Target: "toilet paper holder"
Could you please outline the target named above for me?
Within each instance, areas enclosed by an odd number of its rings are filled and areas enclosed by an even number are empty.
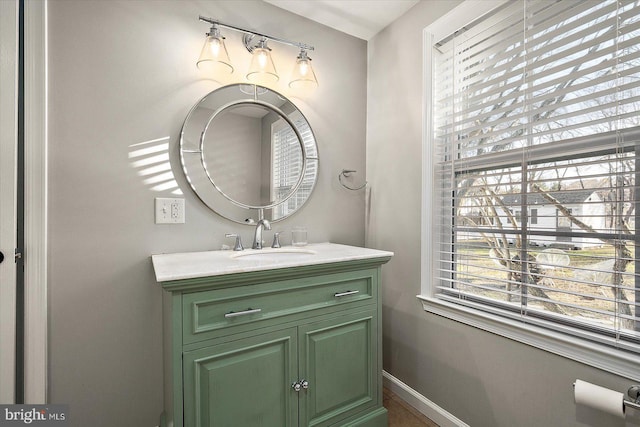
[[[623,405],[626,407],[630,407],[635,409],[640,410],[640,385],[633,385],[628,389],[627,393],[628,399],[626,397],[623,401]]]
[[[627,396],[623,400],[623,406],[635,409],[640,411],[640,385],[632,385],[627,392]],[[572,384],[575,390],[575,383]]]

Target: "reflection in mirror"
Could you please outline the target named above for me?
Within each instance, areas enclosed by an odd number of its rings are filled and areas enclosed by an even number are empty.
[[[283,199],[289,194],[302,174],[302,181],[294,195],[276,207],[274,216],[278,218],[288,216],[297,210],[309,197],[316,181],[318,161],[315,140],[310,127],[300,112],[296,110],[288,115],[299,131],[306,153],[307,161],[303,171],[301,152],[297,149],[299,144],[296,135],[290,126],[282,126],[276,134],[274,145],[274,172],[272,176],[272,187],[277,194],[278,199]]]
[[[227,107],[212,119],[203,135],[202,148],[202,162],[214,184],[230,198],[240,203],[251,206],[266,206],[281,202],[287,197],[300,177],[303,156],[302,147],[292,127],[275,112],[261,105],[244,103]]]
[[[295,105],[279,94],[266,88],[245,84],[227,86],[214,91],[203,98],[190,112],[183,127],[180,144],[181,162],[190,185],[201,200],[214,211],[227,218],[239,222],[258,219],[258,209],[263,209],[265,218],[276,221],[291,215],[305,203],[314,188],[318,170],[318,153],[314,135],[307,121]]]

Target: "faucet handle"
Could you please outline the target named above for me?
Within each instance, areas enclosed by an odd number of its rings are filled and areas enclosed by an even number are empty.
[[[230,237],[234,237],[236,238],[235,245],[233,250],[236,251],[242,251],[245,249],[244,248],[241,241],[241,236],[238,234],[228,233],[224,236],[228,238]]]
[[[279,236],[282,231],[279,231],[274,233],[272,246],[270,247],[275,248],[281,248],[281,245],[279,240]]]

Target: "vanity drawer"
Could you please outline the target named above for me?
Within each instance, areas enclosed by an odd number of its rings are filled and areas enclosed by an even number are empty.
[[[278,319],[284,316],[305,317],[371,304],[377,303],[377,269],[367,270],[273,282],[247,285],[183,294],[182,299],[183,327],[183,344],[189,344],[233,333],[243,332],[258,327],[269,326],[271,319]]]

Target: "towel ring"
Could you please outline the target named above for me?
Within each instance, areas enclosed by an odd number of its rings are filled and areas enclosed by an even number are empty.
[[[361,186],[357,187],[351,187],[347,185],[342,181],[342,177],[348,178],[351,174],[358,172],[355,170],[349,170],[343,169],[338,176],[339,181],[341,185],[349,190],[356,191],[365,188],[367,184],[367,180]]]

